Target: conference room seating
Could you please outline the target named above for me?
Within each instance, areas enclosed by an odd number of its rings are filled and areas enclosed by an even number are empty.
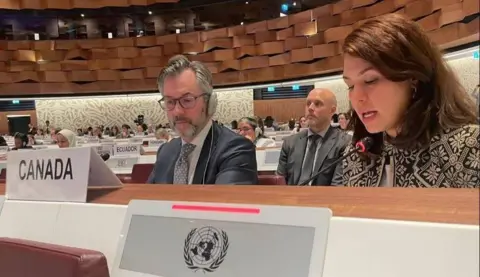
[[[286,185],[285,179],[283,176],[273,175],[259,175],[258,177],[259,181],[259,185]]]
[[[135,164],[132,169],[131,178],[130,183],[134,183],[141,184],[146,183],[150,174],[153,170],[154,164]]]
[[[4,169],[1,169],[0,174],[0,183],[5,183],[6,181],[6,168],[2,168]]]
[[[0,238],[0,271],[2,276],[9,277],[109,277],[109,272],[106,257],[101,253],[96,251],[44,243],[20,239],[4,238]]]

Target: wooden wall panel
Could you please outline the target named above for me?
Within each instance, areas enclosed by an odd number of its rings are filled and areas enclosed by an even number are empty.
[[[403,14],[418,21],[432,40],[442,48],[448,48],[476,41],[479,35],[478,20],[479,6],[478,1],[470,0],[386,0],[382,1],[368,0],[342,0],[335,3],[283,17],[249,24],[200,32],[135,38],[43,41],[0,41],[0,95],[34,94],[90,93],[128,91],[133,87],[135,91],[142,90],[156,90],[156,76],[170,57],[176,54],[185,54],[192,60],[204,62],[213,73],[214,85],[233,85],[280,81],[284,79],[301,78],[342,71],[342,56],[341,47],[344,39],[354,28],[370,18],[393,12]],[[138,0],[110,0],[102,3],[127,4]],[[92,0],[70,2],[76,5],[94,5]],[[17,5],[20,9],[27,3],[38,3],[34,1],[19,0]],[[40,1],[55,6],[58,0]],[[136,88],[132,83],[143,80]],[[463,22],[469,16],[469,22]],[[477,18],[470,18],[477,13]]]
[[[175,3],[179,1],[179,0],[108,0],[102,0],[104,1],[96,0],[41,0],[2,0],[0,3],[0,9],[35,9],[39,10],[44,9],[72,9],[77,8],[94,9],[106,7],[127,7],[131,6],[140,5],[144,6],[159,3]]]
[[[278,122],[287,122],[293,118],[297,118],[304,116],[305,112],[306,98],[294,98],[292,99],[286,99],[264,100],[254,100],[254,114],[259,117],[264,118],[267,116],[271,116]]]

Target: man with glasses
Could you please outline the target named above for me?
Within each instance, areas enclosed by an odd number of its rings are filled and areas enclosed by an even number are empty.
[[[190,62],[185,56],[179,55],[171,58],[166,67],[162,70],[158,79],[158,86],[161,96],[159,104],[166,113],[171,127],[180,137],[167,142],[158,150],[156,163],[147,183],[158,184],[258,184],[256,156],[254,145],[248,140],[213,122],[211,117],[214,115],[217,103],[217,99],[212,87],[212,74],[201,62]]]

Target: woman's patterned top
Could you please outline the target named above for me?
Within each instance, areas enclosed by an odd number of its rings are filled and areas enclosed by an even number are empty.
[[[385,142],[381,156],[374,160],[363,160],[357,152],[343,161],[343,183],[347,186],[361,186],[375,187],[379,186],[384,173],[386,157],[390,157],[390,164],[394,170],[394,186],[401,187],[431,187],[440,188],[444,187],[461,188],[480,188],[480,130],[479,125],[468,125],[461,128],[448,130],[432,138],[430,146],[426,149],[408,150],[399,149]],[[354,146],[349,146],[345,153],[349,151]]]

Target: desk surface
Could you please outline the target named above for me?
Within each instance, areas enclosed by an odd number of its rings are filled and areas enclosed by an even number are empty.
[[[479,189],[430,189],[408,188],[358,188],[336,187],[306,187],[284,186],[245,186],[197,185],[193,186],[179,185],[162,185],[128,184],[122,188],[114,190],[97,190],[88,192],[88,203],[127,205],[133,199],[209,202],[241,203],[248,204],[283,205],[302,206],[327,207],[333,211],[334,216],[399,220],[467,224],[479,225]],[[0,184],[0,195],[4,194],[5,184]]]

